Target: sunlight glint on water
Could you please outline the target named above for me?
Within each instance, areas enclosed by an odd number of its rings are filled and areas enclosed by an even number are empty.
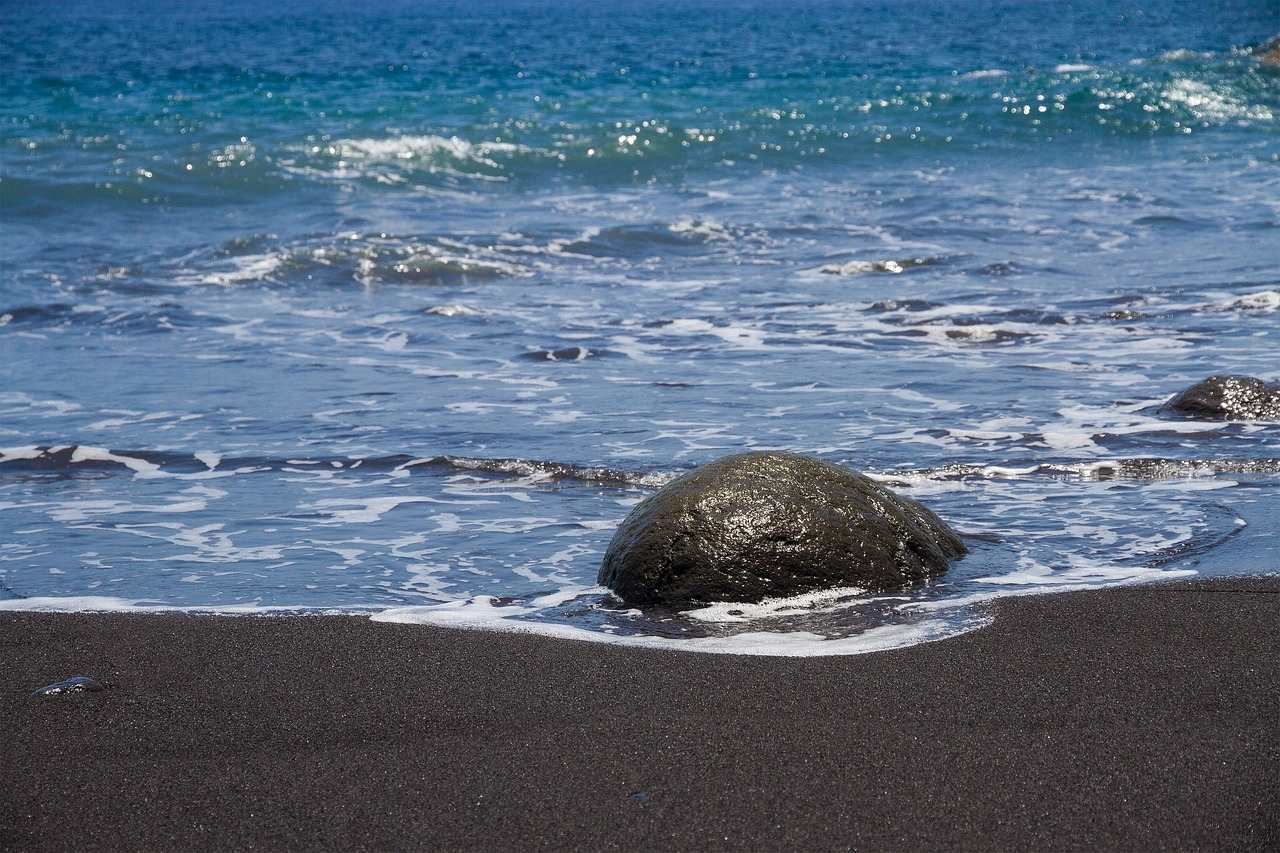
[[[439,4],[287,5],[270,17],[251,4],[66,6],[8,20],[0,33],[7,74],[0,75],[0,343],[6,372],[0,416],[0,607],[355,611],[414,622],[531,630],[640,645],[768,654],[850,653],[934,639],[983,624],[990,598],[1167,578],[1280,571],[1280,431],[1275,424],[1174,419],[1158,409],[1170,395],[1214,372],[1280,378],[1280,75],[1248,52],[1280,28],[1259,3],[1228,4],[1207,17],[1191,2],[1121,5],[941,4],[645,5],[564,3]],[[930,587],[882,596],[851,591],[685,614],[634,611],[606,598],[594,575],[614,527],[634,504],[679,472],[726,453],[769,447],[805,452],[864,471],[927,504],[966,535],[972,553]]]

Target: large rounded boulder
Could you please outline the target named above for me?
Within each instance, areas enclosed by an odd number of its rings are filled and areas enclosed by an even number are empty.
[[[850,585],[876,591],[899,588],[937,575],[966,550],[953,531],[933,513],[915,501],[898,496],[868,478],[841,467],[799,455],[779,452],[752,452],[721,458],[683,475],[637,505],[617,529],[602,562],[598,580],[627,603],[684,605],[723,601],[749,602]]]
[[[1280,383],[1268,382],[1254,377],[1234,375],[1214,375],[1194,385],[1175,396],[1164,405],[1164,410],[1204,419],[1249,420],[1280,420]]]

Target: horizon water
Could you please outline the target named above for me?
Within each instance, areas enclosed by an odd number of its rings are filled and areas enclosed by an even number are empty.
[[[986,623],[994,598],[1171,579],[1280,572],[1280,423],[1193,420],[1159,411],[1171,395],[1216,372],[1280,379],[1280,69],[1263,66],[1249,49],[1280,33],[1274,3],[1122,3],[869,2],[580,2],[285,4],[270,10],[236,0],[217,4],[44,4],[0,11],[0,356],[0,609],[362,613],[377,619],[540,633],[647,647],[780,655],[847,654],[941,639]],[[594,582],[617,522],[668,479],[716,457],[757,448],[802,452],[858,470],[927,505],[960,532],[971,552],[931,584],[882,595],[848,588],[752,605],[725,603],[684,611],[627,608]]]

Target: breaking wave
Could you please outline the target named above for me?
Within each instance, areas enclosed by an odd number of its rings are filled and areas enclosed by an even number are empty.
[[[309,468],[406,476],[411,474],[446,475],[468,473],[540,483],[573,483],[657,489],[679,475],[683,469],[633,470],[617,467],[520,458],[484,458],[449,455],[421,456],[398,454],[379,456],[302,456],[286,458],[251,456],[224,456],[210,452],[187,453],[143,450],[112,450],[87,445],[0,447],[0,475],[125,469],[148,478],[211,473],[244,474]],[[1184,459],[1133,457],[1070,463],[1050,462],[1021,466],[964,462],[926,468],[898,468],[863,472],[890,485],[909,485],[922,481],[1056,479],[1094,482],[1112,480],[1151,481],[1208,477],[1226,474],[1280,474],[1280,458],[1230,458]]]
[[[630,471],[619,468],[527,459],[477,458],[447,455],[423,456],[404,454],[365,457],[335,456],[303,456],[284,458],[221,455],[210,452],[185,453],[143,450],[114,450],[84,445],[0,448],[0,475],[31,473],[63,473],[129,470],[140,476],[156,478],[214,474],[248,474],[308,469],[399,475],[423,474],[441,476],[468,472],[500,479],[523,479],[533,484],[570,482],[627,487],[658,487],[675,475],[667,472]]]
[[[1280,99],[1247,52],[1202,53],[1176,50],[1115,64],[1059,63],[1045,70],[981,69],[921,77],[907,85],[841,80],[839,90],[794,93],[783,108],[766,97],[763,102],[692,111],[680,108],[638,119],[598,118],[633,112],[633,106],[602,92],[582,97],[572,113],[494,115],[473,123],[346,135],[266,135],[228,140],[212,133],[175,156],[165,135],[133,139],[123,157],[102,127],[37,126],[15,140],[7,156],[10,174],[0,183],[0,205],[37,216],[55,202],[200,205],[295,191],[301,186],[368,185],[411,192],[471,192],[518,183],[574,182],[602,186],[685,179],[693,173],[711,176],[861,162],[890,153],[935,158],[940,150],[1006,149],[1076,140],[1188,135],[1241,126],[1274,127]],[[66,176],[48,171],[42,164],[73,150],[85,165]],[[387,125],[419,123],[421,117],[409,109],[380,116]],[[672,95],[680,102],[699,100],[677,80]],[[151,95],[162,102],[173,84]],[[692,78],[683,85],[706,85],[702,78]]]

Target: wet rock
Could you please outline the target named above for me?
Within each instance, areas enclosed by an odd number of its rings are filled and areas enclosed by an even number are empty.
[[[551,350],[539,350],[522,353],[519,357],[525,360],[544,362],[577,362],[602,355],[604,351],[594,351],[580,345],[561,349]]]
[[[944,307],[943,303],[938,303],[920,299],[904,299],[900,300],[888,299],[873,303],[865,309],[869,313],[912,312],[924,311]]]
[[[1280,68],[1280,36],[1278,36],[1254,48],[1253,53],[1262,64]]]
[[[1149,315],[1136,311],[1128,309],[1118,309],[1103,314],[1104,319],[1119,321],[1131,321],[1145,318]]]
[[[628,603],[681,605],[717,601],[752,601],[844,586],[881,590],[897,588],[941,574],[951,560],[965,554],[965,547],[946,524],[919,503],[898,496],[869,479],[838,466],[790,453],[754,452],[726,457],[702,466],[672,482],[636,506],[620,526],[607,549],[598,579]]]
[[[1280,421],[1280,382],[1268,382],[1254,377],[1234,375],[1214,375],[1178,394],[1163,406],[1161,410],[1207,419]]]
[[[34,692],[32,696],[41,697],[50,697],[85,692],[97,692],[104,689],[104,685],[92,678],[85,676],[73,676],[61,681],[44,687]]]
[[[996,277],[1014,275],[1018,274],[1022,272],[1021,268],[1014,262],[1011,261],[1007,262],[998,262],[985,265],[981,267],[977,270],[978,274],[986,276],[992,276]]]

